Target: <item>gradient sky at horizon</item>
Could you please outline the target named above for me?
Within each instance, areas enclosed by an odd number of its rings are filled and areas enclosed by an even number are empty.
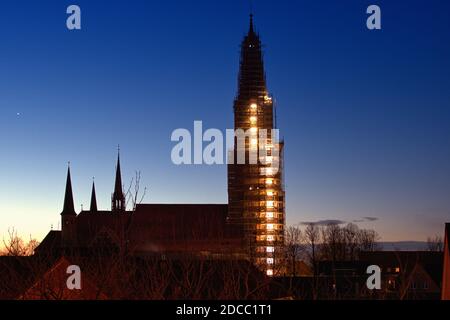
[[[177,128],[193,128],[193,120],[202,120],[205,128],[233,128],[232,102],[236,93],[240,42],[248,28],[249,3],[245,1],[148,1],[142,0],[122,1],[35,1],[2,1],[0,12],[0,238],[13,226],[22,234],[42,238],[52,226],[58,229],[63,200],[67,162],[71,161],[72,178],[76,208],[89,206],[91,182],[95,175],[99,208],[108,210],[113,186],[117,144],[121,145],[123,179],[130,182],[135,170],[142,170],[142,183],[149,188],[145,202],[178,203],[227,203],[226,166],[174,166],[170,159],[172,131]],[[289,224],[325,220],[356,221],[360,227],[375,229],[385,241],[422,240],[443,232],[444,222],[450,221],[450,11],[450,1],[331,1],[261,1],[254,1],[255,24],[265,46],[265,63],[269,90],[276,100],[278,125],[286,142],[285,169],[287,200],[287,220]],[[70,32],[65,27],[67,5],[79,4],[82,11],[82,31]],[[366,7],[375,2],[382,11],[382,31],[366,30]]]

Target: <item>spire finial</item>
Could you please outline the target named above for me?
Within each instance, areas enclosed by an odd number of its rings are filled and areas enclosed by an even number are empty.
[[[249,17],[250,15],[250,22],[249,33],[253,33],[254,32],[253,19],[254,14],[253,13],[253,0],[249,0],[250,12]]]

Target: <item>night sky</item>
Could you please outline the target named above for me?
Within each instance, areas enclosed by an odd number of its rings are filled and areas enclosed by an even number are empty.
[[[249,1],[150,1],[146,0],[108,1],[37,1],[7,0],[0,3],[0,238],[13,226],[23,235],[42,238],[51,227],[58,229],[63,200],[67,162],[71,162],[72,178],[76,209],[89,207],[91,180],[95,176],[99,209],[109,209],[118,143],[121,147],[123,178],[127,185],[136,170],[142,170],[142,184],[149,189],[144,202],[167,203],[227,203],[226,166],[175,166],[169,157],[175,143],[170,141],[172,130],[179,128],[193,129],[193,120],[202,120],[204,128],[233,128],[232,104],[236,93],[240,43],[248,28]],[[450,220],[450,1],[395,1],[316,1],[254,1],[255,26],[264,44],[268,88],[276,100],[278,127],[286,142],[285,169],[288,224],[326,220],[357,221],[360,227],[375,229],[385,241],[417,240],[443,233],[444,223]],[[66,27],[66,7],[77,3],[82,9],[82,31],[69,31]],[[369,31],[366,27],[366,7],[377,3],[382,9],[382,31]]]

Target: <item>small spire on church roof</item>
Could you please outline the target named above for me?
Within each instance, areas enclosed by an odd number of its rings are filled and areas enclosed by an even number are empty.
[[[97,212],[97,202],[96,198],[95,183],[94,179],[93,177],[92,190],[91,197],[90,210],[91,214],[93,212]]]
[[[116,170],[116,174],[114,192],[112,196],[112,211],[124,211],[125,209],[125,197],[123,192],[122,183],[121,173],[120,162],[120,146],[118,146],[118,153]]]
[[[65,193],[63,210],[61,214],[62,215],[76,215],[76,213],[74,207],[74,203],[73,196],[71,179],[70,168],[70,162],[68,162],[68,169],[67,173],[66,186]]]

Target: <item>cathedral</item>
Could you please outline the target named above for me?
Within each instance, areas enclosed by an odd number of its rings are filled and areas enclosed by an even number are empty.
[[[155,255],[172,256],[176,257],[189,255],[211,259],[248,259],[268,276],[276,275],[282,266],[285,222],[285,194],[283,180],[283,153],[284,143],[271,133],[276,129],[275,106],[267,90],[263,59],[262,45],[258,34],[255,30],[251,14],[249,30],[241,45],[240,69],[238,79],[238,90],[234,103],[234,129],[241,129],[255,134],[245,138],[244,149],[247,159],[252,147],[261,150],[258,132],[266,129],[269,133],[264,144],[265,152],[258,151],[258,159],[265,157],[271,160],[254,163],[228,163],[228,204],[139,204],[131,211],[126,211],[126,198],[123,188],[121,173],[120,154],[117,159],[114,191],[111,198],[111,210],[106,211],[98,210],[94,182],[92,188],[90,208],[77,214],[74,205],[70,169],[68,168],[63,209],[61,213],[61,231],[50,231],[36,250],[37,253],[54,252],[64,253],[71,252],[85,253],[102,248],[119,252],[126,252],[136,256]],[[277,170],[272,170],[268,163],[273,163],[276,156]],[[235,139],[234,153],[240,148]]]

